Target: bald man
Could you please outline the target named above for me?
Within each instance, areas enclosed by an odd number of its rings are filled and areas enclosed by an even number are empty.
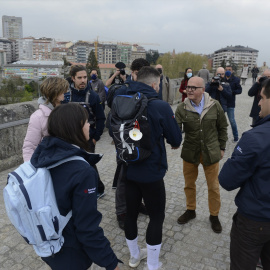
[[[173,104],[174,96],[174,94],[172,90],[171,89],[169,79],[168,77],[163,75],[163,69],[162,65],[158,64],[157,66],[156,64],[156,68],[160,74],[160,84],[159,95],[159,99],[163,100],[167,102],[171,105]]]
[[[225,71],[223,67],[218,67],[220,68],[217,68],[215,77],[212,78],[211,82],[207,83],[205,91],[213,98],[217,100],[220,104],[225,112],[227,112],[227,104],[228,100],[232,97],[232,93],[231,89],[230,84],[224,81]]]
[[[212,98],[205,91],[205,84],[203,79],[199,77],[193,77],[189,79],[186,90],[187,92],[187,97],[177,108],[175,114],[176,120],[179,126],[185,130],[185,136],[181,154],[183,161],[183,173],[185,180],[186,209],[185,213],[178,218],[177,222],[180,224],[185,224],[196,217],[196,182],[198,174],[198,166],[202,163],[208,187],[208,202],[210,214],[210,221],[212,230],[216,233],[221,233],[222,229],[218,216],[220,208],[220,197],[218,176],[219,168],[219,162],[223,157],[226,146],[227,136],[227,120],[223,110],[219,102]]]

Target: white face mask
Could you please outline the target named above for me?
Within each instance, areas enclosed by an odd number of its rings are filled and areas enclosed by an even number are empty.
[[[191,78],[192,77],[192,73],[188,73],[186,74],[188,78]]]

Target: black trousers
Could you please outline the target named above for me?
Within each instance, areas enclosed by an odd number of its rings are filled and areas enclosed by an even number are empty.
[[[143,198],[147,211],[148,211],[150,220],[147,228],[146,235],[146,243],[150,245],[158,245],[162,243],[162,232],[163,224],[165,216],[165,209],[166,199],[165,188],[163,179],[155,182],[149,183],[143,183],[127,180],[126,183],[126,196],[127,212],[125,222],[125,235],[128,240],[132,240],[136,238],[138,234],[137,220],[142,199]]]
[[[96,165],[93,166],[93,167],[96,171],[98,175],[98,182],[97,186],[98,190],[98,193],[103,193],[105,189],[105,186],[101,180],[99,174],[98,170]],[[90,138],[89,142],[90,150],[91,153],[95,153],[95,145]]]
[[[247,218],[240,214],[241,213],[236,212],[233,217],[233,222],[231,232],[230,257],[231,261],[230,270],[255,270],[260,256],[261,260],[264,270],[270,270],[270,222],[258,222]]]

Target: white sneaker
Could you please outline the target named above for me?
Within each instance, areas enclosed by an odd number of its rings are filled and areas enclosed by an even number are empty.
[[[159,262],[159,265],[157,269],[155,270],[164,270],[164,268],[162,268],[162,262]],[[147,263],[146,263],[143,269],[144,270],[149,270]]]
[[[144,249],[140,249],[140,251],[139,258],[137,259],[133,257],[130,258],[129,262],[129,266],[133,268],[137,267],[140,264],[141,260],[145,259],[147,256],[147,250],[146,248]]]

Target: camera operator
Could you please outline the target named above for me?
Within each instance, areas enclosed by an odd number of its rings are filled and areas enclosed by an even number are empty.
[[[216,99],[220,104],[225,112],[227,112],[227,101],[232,97],[232,93],[231,89],[230,84],[225,82],[224,78],[225,74],[225,72],[224,68],[220,67],[216,69],[216,74],[209,83],[207,83],[205,91],[214,99]]]
[[[260,94],[262,87],[261,85],[263,81],[269,78],[270,78],[270,69],[266,69],[262,74],[262,76],[258,76],[257,78],[257,82],[254,83],[253,86],[249,89],[248,94],[250,97],[254,97],[254,99],[250,114],[249,116],[252,117],[252,125],[254,125],[259,118],[259,116],[260,108],[258,104],[261,98]]]
[[[108,79],[105,84],[108,88],[110,85],[117,84],[124,84],[127,78],[127,74],[125,72],[126,65],[123,62],[119,62],[115,64],[116,70],[115,72],[111,74],[109,79]]]

